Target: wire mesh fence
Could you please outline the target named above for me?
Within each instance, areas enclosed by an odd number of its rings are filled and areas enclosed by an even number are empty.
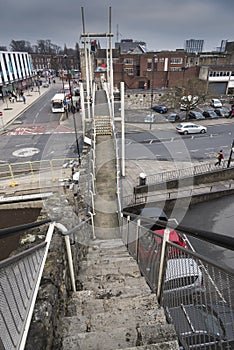
[[[165,239],[165,230],[159,227],[155,232],[141,226],[135,219],[123,218],[122,231],[123,239],[130,253],[137,261],[140,269],[152,291],[156,293],[159,302],[164,308],[168,322],[174,324],[182,349],[234,349],[234,270],[198,254],[190,249],[187,244],[188,241],[184,235],[170,228],[167,239]]]

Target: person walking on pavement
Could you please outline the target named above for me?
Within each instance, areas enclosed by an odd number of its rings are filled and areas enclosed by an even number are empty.
[[[220,166],[221,165],[221,161],[224,159],[223,152],[221,149],[217,154],[216,156],[217,158],[217,163],[216,161],[215,166],[218,165]]]

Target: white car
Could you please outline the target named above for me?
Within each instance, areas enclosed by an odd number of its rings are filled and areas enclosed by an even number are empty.
[[[191,258],[176,258],[172,259],[168,259],[167,266],[166,273],[164,283],[164,293],[172,293],[179,292],[179,293],[183,292],[189,294],[201,293],[205,291],[205,288],[203,280],[203,276],[200,268],[195,260]]]
[[[212,99],[210,105],[215,108],[221,108],[222,106],[222,102],[218,99]]]
[[[200,125],[189,122],[183,122],[185,123],[181,123],[176,126],[176,129],[178,133],[186,135],[187,134],[198,133],[202,133],[202,134],[207,132],[207,127]]]

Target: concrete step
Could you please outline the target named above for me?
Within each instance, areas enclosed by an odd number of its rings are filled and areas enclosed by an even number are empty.
[[[172,325],[159,325],[153,326],[149,325],[137,326],[136,328],[126,327],[115,328],[115,326],[113,323],[112,332],[108,333],[104,330],[101,332],[91,332],[77,333],[68,337],[63,338],[63,342],[62,347],[63,350],[75,350],[79,349],[86,350],[104,350],[123,349],[132,348],[144,345],[151,344],[159,344],[171,342],[177,339],[174,331]],[[174,347],[173,350],[178,348]]]
[[[72,299],[70,301],[69,306],[70,312],[69,316],[73,316],[86,313],[88,315],[92,314],[94,308],[97,304],[96,312],[99,313],[108,312],[111,310],[128,310],[126,309],[136,310],[134,309],[142,310],[142,313],[150,314],[156,320],[161,322],[165,322],[165,316],[163,308],[159,307],[154,294],[148,294],[148,293],[136,296],[129,297],[122,294],[115,296],[110,294],[108,298],[100,298],[100,294],[96,293],[92,291],[81,291],[79,292],[73,293]]]
[[[116,328],[127,327],[136,328],[138,324],[144,325],[142,324],[152,325],[165,323],[165,316],[162,308],[160,309],[155,307],[156,303],[156,296],[152,294],[151,298],[141,297],[125,298],[117,297],[109,299],[104,299],[102,305],[100,302],[98,310],[97,310],[93,301],[78,305],[73,309],[74,313],[74,316],[67,317],[64,321],[64,328],[72,335],[82,332],[87,332],[87,328],[91,332],[105,331],[109,333],[112,332],[113,324],[114,324]]]
[[[154,344],[149,344],[141,346],[134,347],[128,348],[123,349],[125,350],[179,350],[179,347],[177,341],[173,341],[167,341],[162,343]],[[112,349],[115,350],[124,350],[122,349]]]
[[[147,292],[136,295],[131,295],[131,296],[121,293],[115,294],[112,290],[105,294],[100,291],[96,292],[89,290],[85,290],[74,293],[68,304],[68,311],[67,315],[69,317],[81,314],[85,314],[89,315],[92,314],[94,309],[95,309],[97,313],[102,313],[105,311],[110,311],[111,309],[126,310],[130,308],[134,310],[135,309],[141,309],[146,313],[150,312],[152,316],[153,314],[155,320],[161,322],[165,321],[165,316],[163,308],[159,308],[155,298],[155,294],[149,294],[147,288]]]
[[[150,294],[151,292],[150,288],[146,283],[144,277],[135,278],[137,277],[127,277],[129,278],[117,279],[116,278],[116,282],[96,281],[95,278],[90,278],[90,281],[84,280],[85,281],[79,280],[81,284],[85,290],[93,290],[98,296],[98,298],[109,298],[113,296],[117,296],[122,295],[125,297],[131,297],[145,295],[146,293]]]

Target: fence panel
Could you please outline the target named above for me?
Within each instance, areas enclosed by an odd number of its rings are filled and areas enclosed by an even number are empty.
[[[131,255],[138,261],[139,267],[152,291],[157,293],[158,301],[164,308],[168,322],[174,324],[178,336],[181,344],[186,349],[234,349],[234,270],[223,267],[189,249],[181,247],[178,243],[166,242],[166,251],[162,266],[160,265],[162,241],[162,236],[157,233],[142,227],[139,228],[135,222],[123,219],[123,224],[128,228],[123,231],[125,235],[124,239]],[[162,281],[159,280],[159,272],[162,268]],[[183,238],[182,233],[179,237]]]
[[[0,296],[1,294],[0,303],[0,335],[3,349],[9,350],[18,349],[20,344],[28,314],[32,301],[41,266],[46,250],[46,243],[42,243],[35,248],[26,253],[13,258],[10,258],[0,263]]]

